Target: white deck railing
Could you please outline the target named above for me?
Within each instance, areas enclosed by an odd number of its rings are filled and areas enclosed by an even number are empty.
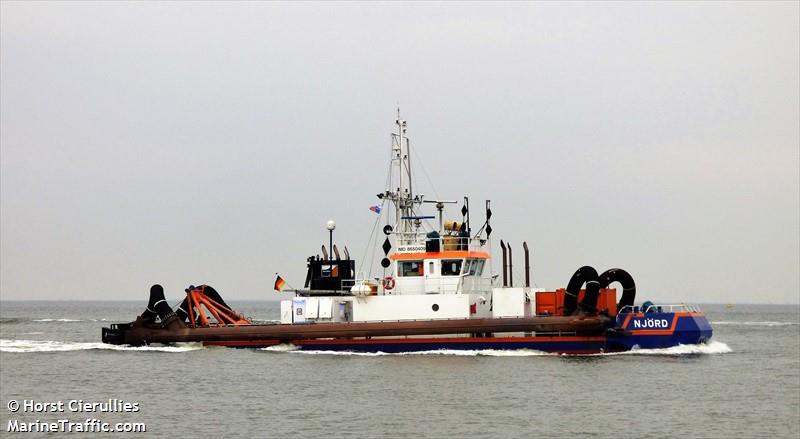
[[[701,308],[697,305],[679,304],[651,304],[646,308],[639,306],[627,305],[621,308],[617,314],[635,313],[666,312],[666,313],[685,312],[702,312]]]
[[[481,244],[482,239],[467,237],[462,237],[449,235],[445,235],[438,238],[427,238],[426,233],[408,232],[396,233],[397,237],[396,239],[397,249],[408,246],[425,246],[428,241],[435,240],[439,240],[439,251],[471,251],[482,250],[486,251],[485,245]]]

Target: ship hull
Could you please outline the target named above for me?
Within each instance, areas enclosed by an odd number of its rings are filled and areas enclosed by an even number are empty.
[[[542,317],[515,319],[490,319],[332,324],[253,325],[197,328],[158,328],[130,325],[104,330],[104,342],[137,345],[155,343],[200,342],[208,346],[261,349],[284,345],[291,349],[317,351],[381,352],[394,353],[445,350],[529,350],[574,355],[626,351],[639,348],[652,349],[704,343],[710,340],[713,332],[703,313],[697,312],[623,314],[612,320],[603,316],[583,317]]]

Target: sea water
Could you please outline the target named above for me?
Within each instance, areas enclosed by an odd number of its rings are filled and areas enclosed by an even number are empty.
[[[800,307],[764,305],[703,306],[714,328],[714,340],[705,345],[582,356],[553,355],[535,351],[434,351],[403,354],[306,352],[287,344],[259,350],[203,347],[199,344],[135,347],[106,345],[100,342],[100,327],[131,320],[143,310],[140,302],[1,302],[0,307],[0,435],[5,436],[10,422],[36,424],[66,420],[77,423],[95,419],[112,424],[124,422],[145,424],[147,437],[328,437],[533,438],[540,437],[657,438],[800,437]],[[9,409],[9,402],[66,403],[96,403],[105,408],[111,399],[136,404],[136,412],[41,412]],[[273,320],[280,314],[277,302],[229,302],[238,311],[260,321]]]

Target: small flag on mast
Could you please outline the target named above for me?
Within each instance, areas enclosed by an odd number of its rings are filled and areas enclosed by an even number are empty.
[[[274,290],[278,292],[279,292],[283,289],[286,284],[286,281],[279,275],[278,274],[274,284]]]
[[[377,214],[380,214],[382,209],[380,205],[369,206],[369,210]]]

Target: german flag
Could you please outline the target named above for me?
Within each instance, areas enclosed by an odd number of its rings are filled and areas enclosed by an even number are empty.
[[[286,281],[280,276],[278,274],[274,284],[274,290],[278,292],[279,292],[283,289],[286,284]]]

